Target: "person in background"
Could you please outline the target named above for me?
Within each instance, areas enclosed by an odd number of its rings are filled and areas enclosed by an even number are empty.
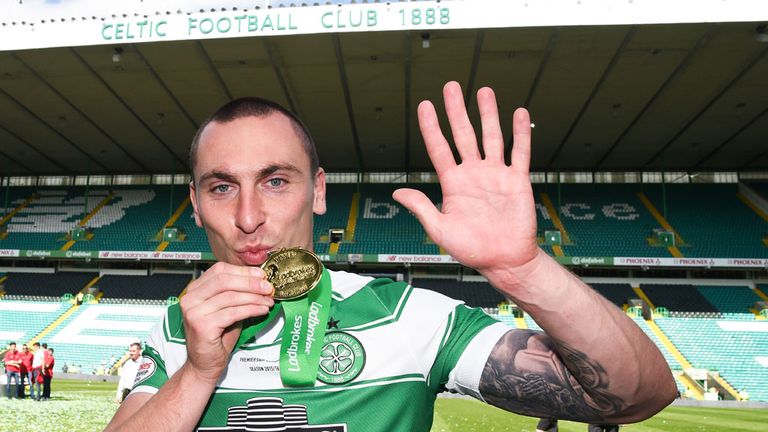
[[[47,344],[43,344],[44,354],[45,356],[43,368],[43,391],[42,400],[49,400],[51,391],[51,383],[53,375],[53,369],[55,365],[54,352],[54,348],[47,348]]]
[[[34,342],[33,345],[32,378],[30,385],[30,393],[33,393],[32,385],[36,387],[36,395],[33,399],[40,401],[42,394],[41,388],[42,378],[42,372],[45,358],[45,354],[39,342]]]
[[[116,403],[122,403],[130,392],[133,386],[139,366],[141,362],[141,355],[142,351],[140,343],[135,342],[130,345],[128,354],[128,358],[123,364],[118,373],[120,377],[115,399]]]
[[[21,359],[22,357],[21,352],[16,349],[16,343],[11,341],[8,345],[8,349],[5,354],[4,359],[5,367],[7,376],[7,380],[6,384],[7,388],[6,394],[9,399],[12,397],[11,390],[11,383],[13,379],[17,386],[20,386],[20,373]]]
[[[24,398],[24,389],[25,381],[30,387],[30,398],[34,399],[34,394],[32,376],[32,370],[33,354],[29,350],[28,344],[23,344],[21,354],[21,365],[20,370],[22,383],[20,393],[20,397]]]

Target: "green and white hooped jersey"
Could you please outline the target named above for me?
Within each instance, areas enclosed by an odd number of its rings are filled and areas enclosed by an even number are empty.
[[[481,399],[478,389],[481,372],[492,349],[509,327],[495,320],[479,309],[470,308],[457,301],[432,291],[413,288],[406,283],[360,276],[344,272],[330,272],[333,290],[330,318],[323,343],[317,382],[314,387],[287,388],[282,385],[279,368],[280,342],[283,324],[282,316],[233,352],[226,372],[220,379],[211,400],[198,425],[200,431],[348,431],[353,432],[430,431],[436,394],[444,390],[466,394]],[[132,393],[154,393],[186,362],[186,346],[181,314],[178,305],[170,306],[162,323],[155,328],[147,344]]]

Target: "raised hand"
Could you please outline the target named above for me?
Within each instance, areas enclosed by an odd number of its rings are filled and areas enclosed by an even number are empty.
[[[264,271],[258,267],[238,266],[222,262],[218,262],[196,280],[189,284],[186,295],[182,298],[180,304],[184,321],[188,358],[188,366],[193,367],[198,375],[213,382],[217,380],[226,367],[231,353],[241,331],[240,322],[247,318],[266,315],[274,304],[272,296],[273,288],[266,280]]]
[[[536,219],[534,201],[529,176],[531,130],[528,112],[521,108],[515,111],[513,121],[513,146],[510,167],[504,161],[504,144],[494,92],[489,87],[478,90],[477,98],[482,127],[482,144],[485,157],[481,157],[474,131],[467,114],[460,86],[455,82],[448,82],[443,89],[445,108],[461,161],[457,164],[439,125],[434,107],[428,100],[418,106],[418,116],[421,132],[441,185],[443,198],[442,209],[438,210],[422,192],[411,189],[397,189],[393,195],[394,199],[414,213],[430,237],[458,261],[483,273],[502,271],[520,266],[534,260],[539,250],[536,241]]]

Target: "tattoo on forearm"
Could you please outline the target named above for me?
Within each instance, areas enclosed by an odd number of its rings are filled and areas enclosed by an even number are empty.
[[[579,421],[592,421],[601,420],[607,415],[619,413],[626,403],[608,391],[608,378],[604,368],[581,352],[566,346],[558,345],[544,333],[527,330],[513,330],[503,336],[491,353],[482,374],[479,387],[480,392],[487,402],[498,407],[524,415],[554,417]]]

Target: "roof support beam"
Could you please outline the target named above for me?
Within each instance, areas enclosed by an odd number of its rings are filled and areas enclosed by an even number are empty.
[[[287,100],[290,111],[299,117],[301,117],[298,111],[294,98],[283,73],[282,72],[282,66],[278,61],[274,51],[274,48],[267,37],[262,37],[261,39],[263,47],[266,52],[276,78],[282,89],[285,99]]]
[[[741,127],[727,138],[720,144],[693,165],[693,169],[699,169],[701,165],[719,152],[734,139],[744,131],[758,121],[768,113],[768,107],[748,121]],[[745,168],[761,156],[758,157],[748,162],[744,167]]]
[[[34,171],[16,159],[11,157],[5,153],[4,152],[0,152],[0,156],[4,157],[12,167],[14,165],[22,167],[25,170],[31,173],[34,173]],[[5,174],[4,178],[6,178],[10,177],[10,168],[9,171]]]
[[[80,109],[59,91],[34,69],[15,53],[11,53],[12,57],[21,64],[52,92],[77,113],[104,136],[127,157],[145,172],[149,170],[129,152],[112,136],[106,131],[96,122]]]
[[[668,87],[686,68],[695,55],[701,50],[714,32],[717,27],[713,25],[708,28],[706,32],[702,35],[692,49],[686,55],[653,95],[635,117],[598,161],[594,167],[594,171],[599,171],[607,159],[640,120],[643,116],[660,97]]]
[[[551,32],[545,49],[537,71],[525,100],[523,107],[530,110],[534,95],[538,87],[545,69],[558,41],[560,28],[556,26]],[[510,136],[506,143],[504,151],[505,162],[511,164],[511,152],[513,145],[513,137],[511,133]]]
[[[476,77],[484,40],[485,31],[483,29],[479,29],[476,34],[474,51],[465,93],[465,99],[464,97],[465,106],[468,110],[472,102],[472,96],[474,92]]]
[[[553,166],[563,148],[576,128],[597,94],[617,63],[637,31],[635,26],[630,26],[624,38],[598,80],[567,131],[561,140],[559,145],[553,153],[547,165]]]
[[[404,38],[404,163],[406,176],[409,176],[411,172],[410,159],[411,135],[412,103],[411,105],[412,65],[412,44],[411,31],[406,31]]]
[[[358,172],[365,172],[365,167],[362,159],[362,155],[357,128],[355,120],[348,80],[346,73],[342,49],[340,44],[340,40],[338,34],[332,34],[331,38],[334,48],[339,76],[343,91],[347,114],[357,158],[358,167]]]
[[[192,117],[182,104],[158,74],[140,50],[138,45],[132,45],[142,62],[150,73],[164,90],[166,94],[174,103],[179,110],[195,129],[198,129],[199,125]]]
[[[36,119],[40,123],[75,149],[90,161],[95,163],[105,171],[109,171],[106,167],[86,152],[79,146],[39,116],[25,105],[4,90],[0,89],[0,93],[1,93],[15,103],[20,108],[28,114]]]
[[[221,90],[226,96],[229,102],[234,99],[230,91],[215,65],[212,61],[207,51],[201,41],[197,39],[196,43],[203,59],[208,66],[215,79]]]
[[[681,129],[643,165],[648,166],[657,159],[681,136],[724,95],[747,73],[768,53],[768,48],[764,48],[747,63],[731,80],[684,125]]]
[[[68,48],[71,53],[92,76],[101,83],[104,87],[115,99],[121,105],[165,148],[175,161],[179,162],[182,168],[189,170],[187,163],[174,152],[168,145],[121,97],[117,93],[79,54],[74,48]]]
[[[538,69],[525,100],[524,107],[526,108],[530,108],[533,98],[541,80],[543,73],[547,66],[552,53],[558,41],[560,28],[556,26],[552,31],[549,38],[547,46],[544,52]]]
[[[67,173],[72,173],[72,171],[62,164],[56,161],[50,157],[44,152],[39,149],[15,133],[0,125],[0,130],[12,136],[19,141],[28,147],[36,152],[45,159],[58,168]]]

